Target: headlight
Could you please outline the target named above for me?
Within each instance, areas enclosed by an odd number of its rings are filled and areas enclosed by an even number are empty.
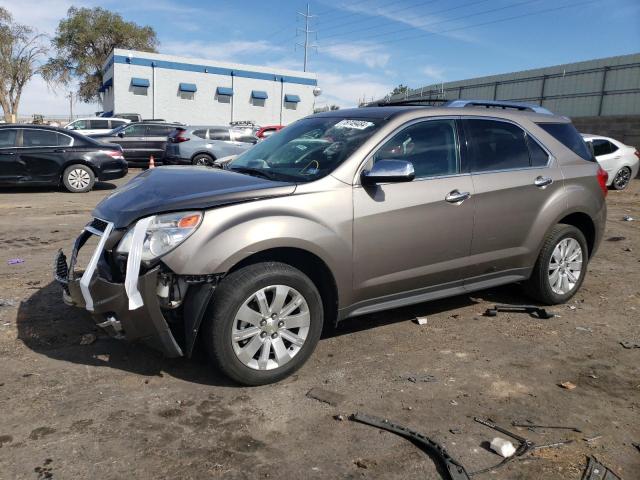
[[[203,216],[201,212],[179,212],[168,214],[153,216],[146,232],[141,257],[143,261],[150,261],[162,256],[176,247],[190,236],[199,226]],[[133,236],[133,228],[130,228],[118,245],[116,252],[121,253],[129,253]]]

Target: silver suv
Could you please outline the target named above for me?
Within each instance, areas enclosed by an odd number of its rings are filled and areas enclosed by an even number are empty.
[[[602,237],[606,214],[606,176],[569,120],[532,105],[457,101],[441,107],[389,106],[333,111],[304,118],[237,157],[223,169],[194,167],[162,167],[144,172],[103,200],[76,242],[69,263],[61,251],[56,258],[56,276],[64,288],[64,301],[90,311],[98,325],[114,335],[151,344],[171,357],[191,356],[198,337],[217,368],[241,384],[256,385],[277,381],[291,374],[309,358],[319,339],[324,324],[334,324],[346,318],[520,281],[531,296],[544,305],[566,302],[579,288]],[[99,242],[86,266],[77,265],[78,251],[94,235]]]

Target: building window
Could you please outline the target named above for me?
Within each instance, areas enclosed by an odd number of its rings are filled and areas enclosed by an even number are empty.
[[[268,96],[266,91],[262,91],[254,90],[251,93],[251,98],[250,100],[252,105],[261,107],[265,106],[266,100]]]
[[[195,93],[197,90],[196,84],[188,83],[180,83],[179,85],[178,94],[181,99],[189,100],[193,100],[195,97]]]
[[[234,95],[233,88],[229,87],[217,87],[215,97],[218,102],[223,103],[230,103],[232,99],[233,93]]]
[[[297,106],[300,101],[300,99],[299,95],[291,94],[285,94],[284,97],[284,105],[285,109],[293,110],[297,110]]]
[[[150,84],[149,80],[145,78],[133,77],[132,76],[130,86],[130,91],[135,95],[139,95],[146,96],[148,91]]]

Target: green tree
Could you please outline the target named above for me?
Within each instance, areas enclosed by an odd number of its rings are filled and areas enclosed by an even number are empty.
[[[409,88],[406,86],[402,84],[399,84],[398,86],[394,88],[390,94],[392,96],[400,94],[404,94],[408,92]]]
[[[15,122],[22,92],[24,87],[31,78],[39,72],[38,61],[48,52],[43,43],[44,35],[35,33],[32,28],[14,22],[11,14],[4,8],[0,7],[0,106],[4,113],[5,122]]]
[[[114,48],[121,48],[155,52],[158,42],[155,31],[150,26],[140,26],[132,22],[127,22],[118,14],[99,7],[93,8],[81,8],[71,7],[67,13],[67,17],[60,21],[53,42],[55,54],[43,67],[43,76],[50,84],[67,86],[74,79],[78,80],[78,98],[85,102],[100,101],[99,89],[103,82],[102,66]]]

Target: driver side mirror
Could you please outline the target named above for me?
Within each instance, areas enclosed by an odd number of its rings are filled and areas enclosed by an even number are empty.
[[[124,131],[120,131],[122,132],[118,132],[117,135],[118,137],[123,138],[125,135]]]
[[[363,170],[361,177],[361,183],[364,185],[373,185],[381,183],[390,183],[409,182],[415,179],[415,175],[414,168],[412,163],[404,160],[397,160],[390,159],[386,160],[380,160],[376,162],[370,170]]]

